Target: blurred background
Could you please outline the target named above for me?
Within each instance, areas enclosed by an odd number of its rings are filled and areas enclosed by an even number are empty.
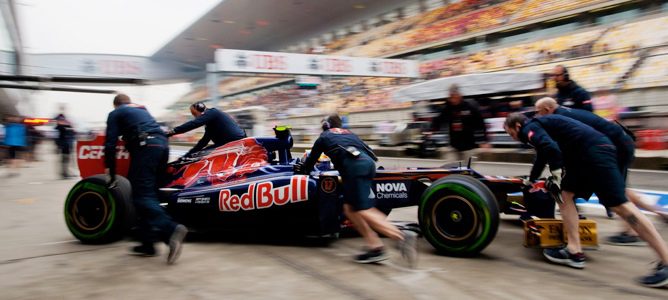
[[[407,99],[395,96],[396,89],[427,80],[470,74],[508,72],[550,73],[556,64],[568,66],[570,77],[592,94],[595,112],[611,120],[619,120],[636,132],[640,150],[662,150],[668,148],[668,59],[668,1],[472,0],[351,0],[323,1],[279,0],[113,1],[76,1],[2,0],[0,26],[0,115],[19,115],[43,137],[53,136],[52,118],[63,112],[78,133],[102,129],[115,91],[128,93],[136,103],[144,104],[166,127],[190,119],[188,105],[199,100],[233,114],[250,135],[267,135],[274,124],[291,124],[297,142],[313,142],[321,116],[335,111],[345,116],[347,125],[373,145],[411,148],[423,142],[421,135],[443,103],[442,99]],[[403,59],[419,61],[420,78],[313,76],[285,76],[218,74],[213,92],[205,67],[214,61],[216,48]],[[541,89],[471,96],[482,108],[495,147],[516,147],[498,124],[508,113],[528,109],[537,98],[556,93],[553,80],[546,75]],[[197,140],[202,131],[196,131],[174,140],[187,143]]]

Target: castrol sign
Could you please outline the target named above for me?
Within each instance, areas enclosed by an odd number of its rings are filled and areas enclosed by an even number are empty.
[[[219,210],[222,212],[236,212],[242,210],[246,211],[264,209],[274,206],[282,206],[291,203],[303,202],[308,200],[308,176],[301,175],[291,176],[287,185],[274,185],[273,181],[260,182],[249,184],[247,188],[241,195],[233,194],[233,191],[229,189],[222,189],[219,193]]]
[[[104,147],[105,135],[97,135],[93,140],[79,140],[76,144],[76,152],[77,162],[81,177],[84,178],[99,174],[104,174],[105,167],[104,162]],[[130,160],[129,152],[125,149],[124,142],[118,141],[116,148],[116,174],[124,176],[127,176]]]

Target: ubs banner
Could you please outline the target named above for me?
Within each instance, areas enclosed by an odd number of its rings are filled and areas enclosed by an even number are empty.
[[[266,73],[322,75],[358,76],[393,77],[419,77],[419,69],[417,61],[405,60],[338,56],[287,53],[279,52],[267,52],[225,49],[218,49],[215,54],[215,59],[218,72]]]

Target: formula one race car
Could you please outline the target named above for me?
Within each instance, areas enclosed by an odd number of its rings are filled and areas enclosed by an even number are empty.
[[[168,165],[166,182],[160,190],[161,202],[175,220],[193,229],[209,229],[312,236],[337,236],[346,220],[342,213],[342,183],[337,171],[328,169],[329,162],[325,162],[309,175],[298,175],[293,172],[293,164],[298,160],[291,157],[292,138],[287,128],[275,128],[276,137],[258,137],[239,140],[187,159],[180,159]],[[436,168],[413,168],[392,170],[378,169],[369,197],[375,197],[379,209],[387,213],[394,208],[417,205],[420,229],[425,238],[441,253],[460,256],[475,254],[484,249],[495,237],[499,223],[499,212],[516,214],[532,205],[526,196],[540,196],[552,203],[543,213],[548,217],[554,213],[554,205],[541,186],[526,187],[520,178],[484,176],[472,169],[458,164]],[[109,185],[103,171],[102,157],[104,137],[98,136],[90,141],[78,141],[77,153],[82,179],[72,188],[67,197],[64,210],[67,226],[75,237],[85,243],[109,243],[124,237],[135,223],[130,183],[121,175],[114,186]],[[129,155],[119,143],[117,157],[119,175],[127,172]]]

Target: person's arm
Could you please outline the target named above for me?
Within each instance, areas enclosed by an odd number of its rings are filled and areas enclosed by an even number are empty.
[[[211,139],[209,133],[205,131],[204,135],[202,137],[195,146],[186,153],[185,156],[188,156],[203,149],[205,147],[206,147]]]
[[[535,180],[540,177],[546,164],[548,163],[551,171],[563,168],[563,157],[560,149],[557,144],[547,133],[541,126],[536,125],[535,124],[527,124],[527,141],[535,148],[536,154],[536,158],[532,167],[530,175],[530,180]]]
[[[590,93],[583,88],[579,87],[574,91],[573,96],[574,102],[576,103],[575,108],[577,108],[593,112],[593,107]]]
[[[105,142],[105,166],[109,171],[109,175],[113,177],[116,173],[115,171],[116,163],[116,146],[118,139],[119,133],[119,129],[118,122],[116,114],[113,112],[108,115]]]
[[[321,155],[324,151],[324,144],[323,139],[319,137],[314,144],[309,155],[305,160],[301,168],[301,173],[305,174],[309,174],[318,160]]]
[[[204,113],[198,117],[183,124],[172,129],[172,130],[175,134],[179,134],[184,133],[202,126],[208,123],[213,116],[213,114],[210,114]]]

